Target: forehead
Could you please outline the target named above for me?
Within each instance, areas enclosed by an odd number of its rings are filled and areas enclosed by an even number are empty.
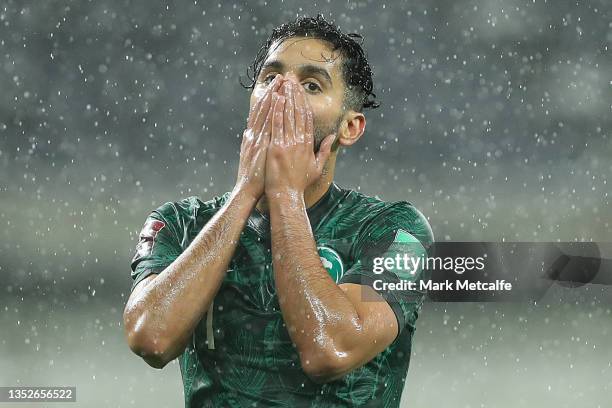
[[[282,62],[286,66],[309,64],[325,67],[335,81],[340,79],[341,54],[339,50],[332,51],[332,44],[320,39],[301,37],[292,37],[275,41],[271,46],[264,64],[269,61],[277,60]]]

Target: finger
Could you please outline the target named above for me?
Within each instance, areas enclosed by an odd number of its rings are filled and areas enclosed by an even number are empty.
[[[273,105],[272,104],[272,97],[274,91],[270,90],[262,101],[262,103],[258,112],[252,128],[255,133],[258,134],[263,126],[264,125],[267,114]]]
[[[306,97],[303,88],[300,86],[296,87],[295,102],[296,127],[295,129],[296,135],[296,139],[301,143],[305,142],[306,120],[306,103],[305,99]]]
[[[306,108],[305,121],[305,128],[304,139],[305,143],[312,144],[314,144],[314,121],[312,109]]]
[[[264,100],[266,96],[269,91],[269,88],[266,88],[263,94],[260,98],[257,98],[254,105],[250,107],[249,112],[249,114],[247,120],[247,128],[252,128],[256,118],[260,109],[261,104],[262,100]]]
[[[247,127],[252,128],[257,121],[258,117],[260,116],[260,112],[263,104],[266,100],[267,96],[272,94],[279,84],[280,74],[277,74],[271,83],[269,84],[261,98],[258,98],[254,106],[250,109],[249,116],[247,122]]]
[[[285,98],[283,95],[279,95],[274,107],[272,122],[271,143],[278,145],[284,145],[283,135],[284,111]]]
[[[281,93],[285,98],[285,108],[283,111],[283,132],[281,136],[280,136],[285,147],[290,141],[289,135],[287,134],[290,130],[289,121],[286,110],[289,106],[289,99],[291,95],[290,92],[291,85],[291,81],[285,80],[280,88]]]
[[[286,144],[294,144],[296,140],[295,137],[295,120],[294,97],[294,85],[292,81],[285,82],[286,86],[286,91],[287,95],[285,100],[284,121],[284,140]]]
[[[327,136],[321,143],[319,150],[316,155],[316,166],[319,174],[321,174],[324,166],[328,159],[331,153],[331,148],[336,137],[335,133]]]
[[[268,112],[273,107],[272,102],[272,96],[274,92],[276,92],[282,83],[280,74],[277,74],[267,90],[266,99],[262,99],[263,105],[261,105],[258,113],[257,118],[254,123],[254,129],[258,132],[262,127]]]
[[[273,117],[274,107],[277,102],[278,96],[275,92],[272,95],[271,108],[268,110],[266,118],[258,138],[260,143],[267,147],[271,139]]]
[[[277,92],[280,95],[286,96],[285,88],[285,84],[288,80],[285,79],[284,81],[283,79],[279,85]]]
[[[305,142],[310,143],[314,143],[314,115],[311,104],[306,95],[304,91],[303,92],[304,109],[304,113],[305,125],[304,123],[305,130],[304,134]]]

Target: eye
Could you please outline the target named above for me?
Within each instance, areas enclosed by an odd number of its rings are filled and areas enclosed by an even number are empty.
[[[314,93],[321,90],[321,89],[317,83],[312,81],[310,81],[305,83],[306,87],[306,89],[308,92],[312,92]],[[314,86],[314,88],[312,87],[310,86]]]
[[[272,73],[267,75],[266,76],[263,81],[264,84],[269,84],[274,78],[277,74],[276,73]]]

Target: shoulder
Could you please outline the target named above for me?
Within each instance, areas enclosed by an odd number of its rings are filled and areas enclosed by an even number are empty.
[[[399,227],[403,226],[427,248],[434,242],[434,235],[430,224],[426,216],[410,202],[403,200],[391,203],[388,207],[389,216],[392,220],[396,220]]]
[[[410,233],[416,237],[421,241],[433,242],[433,233],[430,225],[425,215],[410,202],[405,200],[387,202],[382,211],[374,216],[376,220],[383,220],[399,227],[407,229]]]
[[[369,237],[383,234],[388,231],[396,232],[399,228],[408,232],[416,238],[426,247],[430,246],[434,241],[434,236],[430,225],[425,215],[415,206],[408,200],[386,201],[378,197],[369,196],[362,193],[351,190],[347,197],[355,201],[358,207],[363,208],[367,215],[364,219],[361,230],[361,234]]]
[[[179,231],[185,225],[191,223],[195,223],[198,218],[207,217],[211,217],[225,202],[229,196],[230,192],[225,193],[203,201],[199,196],[190,196],[174,201],[168,201],[162,204],[152,211],[152,215],[160,218],[166,223],[171,225],[180,226]]]

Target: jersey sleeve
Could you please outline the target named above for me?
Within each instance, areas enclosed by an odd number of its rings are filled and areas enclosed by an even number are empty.
[[[426,272],[421,266],[426,263],[424,259],[434,240],[432,230],[424,215],[405,200],[393,204],[374,216],[361,228],[354,246],[353,253],[354,263],[341,278],[339,283],[355,283],[370,286],[389,303],[398,321],[398,336],[406,326],[413,332],[423,302],[426,295],[425,291],[419,289],[419,281],[427,279]],[[381,283],[400,283],[402,280],[415,282],[414,290],[403,289],[399,290],[384,289]],[[416,268],[414,263],[418,258],[422,259]]]
[[[176,213],[173,208],[172,203],[166,203],[149,214],[139,235],[134,255],[131,262],[132,291],[139,282],[148,276],[155,273],[160,273],[178,257],[182,251],[181,245],[174,231],[178,230],[175,225],[177,221]]]

